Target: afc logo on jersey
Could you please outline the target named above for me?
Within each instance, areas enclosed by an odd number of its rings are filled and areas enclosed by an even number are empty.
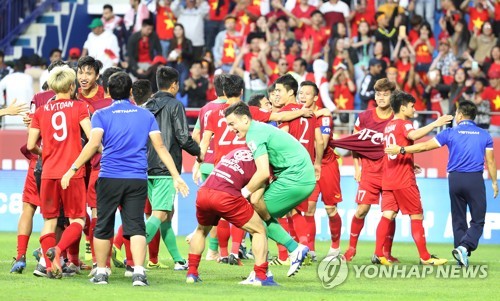
[[[234,159],[240,161],[248,162],[253,160],[252,152],[248,150],[237,150],[234,154]]]
[[[378,145],[382,144],[384,139],[384,137],[382,133],[366,128],[358,132],[358,139],[361,140],[371,140],[372,143]]]

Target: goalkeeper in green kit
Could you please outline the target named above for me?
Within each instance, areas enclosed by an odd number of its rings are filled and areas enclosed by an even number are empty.
[[[252,152],[257,167],[257,171],[249,182],[241,191],[244,197],[250,197],[253,207],[266,223],[268,237],[286,247],[290,254],[290,268],[288,272],[289,277],[298,272],[309,250],[307,246],[297,243],[281,226],[276,219],[285,215],[299,204],[311,194],[316,184],[315,171],[308,152],[297,140],[287,133],[272,126],[252,120],[251,114],[247,105],[241,101],[232,105],[225,110],[225,115],[228,126],[234,131],[239,138],[246,138],[247,145]],[[276,178],[269,186],[265,187],[270,177],[270,165]]]

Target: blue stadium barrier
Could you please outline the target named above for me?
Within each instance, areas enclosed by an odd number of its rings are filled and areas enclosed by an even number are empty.
[[[450,204],[448,193],[448,183],[446,179],[436,179],[418,178],[418,182],[423,202],[425,219],[426,237],[428,242],[445,243],[453,244],[453,237],[451,225]],[[16,232],[19,215],[22,210],[22,191],[26,172],[20,171],[0,171],[0,231]],[[174,230],[180,235],[186,235],[192,232],[197,225],[195,215],[195,203],[197,186],[193,184],[190,173],[185,173],[183,177],[190,188],[190,195],[186,198],[179,197],[176,204],[177,212],[173,222]],[[486,188],[488,199],[488,211],[486,217],[484,232],[480,243],[500,244],[500,202],[492,198],[491,182],[486,180]],[[343,221],[342,234],[342,239],[346,240],[349,236],[350,223],[356,207],[354,200],[357,189],[356,183],[352,177],[342,177],[341,182],[344,201],[339,204],[339,212]],[[380,216],[380,206],[374,206],[367,217],[363,231],[360,236],[360,240],[374,241],[376,229]],[[316,213],[317,231],[317,240],[330,240],[330,235],[328,225],[328,219],[321,200]],[[396,234],[395,241],[402,242],[412,242],[409,217],[400,215],[397,219]],[[33,232],[39,232],[43,223],[40,213],[35,215]],[[121,222],[118,216],[116,226]]]

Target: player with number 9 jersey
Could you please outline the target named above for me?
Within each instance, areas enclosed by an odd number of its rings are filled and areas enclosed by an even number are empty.
[[[30,128],[39,129],[42,140],[43,149],[42,156],[42,179],[61,179],[64,174],[75,160],[78,156],[82,149],[80,122],[89,117],[89,112],[87,107],[82,101],[75,101],[68,99],[57,99],[49,102],[36,110]],[[75,175],[74,178],[80,178],[84,176],[85,169],[81,168]]]

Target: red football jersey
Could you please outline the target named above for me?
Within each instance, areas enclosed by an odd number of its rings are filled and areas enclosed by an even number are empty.
[[[94,102],[104,99],[104,95],[105,95],[103,87],[100,85],[98,85],[98,89],[96,93],[93,97],[88,98],[82,95],[81,90],[81,88],[78,89],[77,98],[78,99],[87,102],[88,104],[92,104]]]
[[[382,177],[382,190],[396,190],[406,188],[416,184],[416,179],[414,171],[414,167],[413,154],[407,154],[388,155],[384,156],[384,171]],[[413,145],[413,140],[407,139],[409,132],[414,130],[412,122],[408,120],[396,119],[392,119],[387,125],[384,131],[384,146],[386,147],[391,144],[396,144],[400,146],[406,146]]]
[[[393,118],[393,114],[387,119],[380,119],[377,114],[375,109],[371,109],[359,114],[354,127],[357,132],[362,132],[362,141],[371,137],[370,141],[376,141],[382,144],[383,142],[383,132],[386,126]],[[383,157],[377,160],[372,160],[361,156],[361,162],[363,173],[372,173],[381,174],[383,167]]]
[[[203,106],[200,110],[199,114],[200,134],[201,138],[202,137],[208,122],[208,116],[213,112],[217,112],[221,107],[225,105],[225,103],[208,102],[205,106]],[[214,162],[214,139],[211,139],[209,145],[207,152],[204,159],[204,162],[213,164]]]
[[[315,130],[318,126],[317,119],[314,115],[310,118],[306,118],[302,117],[286,122],[281,123],[279,126],[280,128],[284,126],[289,126],[289,133],[301,143],[307,150],[311,157],[311,159],[314,163],[315,157]],[[299,104],[288,104],[283,107],[279,112],[287,111],[291,111],[298,110],[302,109],[303,105]]]
[[[322,116],[318,118],[317,119],[317,127],[319,127],[321,131],[322,135],[329,135],[329,140],[332,140],[333,126],[332,116]],[[324,151],[324,152],[322,160],[322,164],[326,164],[331,162],[335,160],[337,160],[338,156],[336,155],[334,151],[331,147],[327,145]]]
[[[84,102],[65,99],[61,99],[52,101],[39,108],[35,113],[31,125],[32,128],[39,129],[42,140],[42,179],[60,179],[75,161],[82,149],[82,145],[80,127],[80,122],[86,118],[90,118],[87,106]],[[83,177],[85,168],[81,168],[73,177],[78,178]]]
[[[257,168],[253,159],[252,153],[245,145],[243,148],[239,148],[232,151],[221,159],[203,185],[205,187],[228,193],[235,196],[241,196],[241,190],[250,180],[256,171]]]
[[[217,164],[223,156],[228,154],[234,149],[243,147],[246,143],[245,139],[239,139],[234,132],[229,129],[224,115],[224,111],[230,104],[221,104],[220,109],[214,110],[209,114],[205,129],[213,132],[214,150],[214,163]],[[272,113],[261,109],[251,106],[249,108],[253,120],[268,123]]]

